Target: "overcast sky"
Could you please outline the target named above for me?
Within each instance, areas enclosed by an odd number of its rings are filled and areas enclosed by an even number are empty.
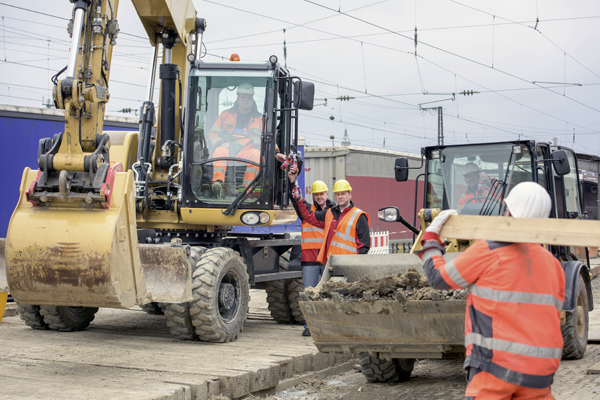
[[[501,1],[445,0],[321,0],[249,1],[239,0],[209,1],[193,0],[199,17],[206,18],[208,25],[204,38],[208,53],[203,60],[214,61],[235,52],[247,61],[264,61],[274,53],[283,64],[283,40],[287,43],[287,65],[295,75],[316,83],[315,110],[301,113],[300,132],[312,146],[331,144],[330,134],[339,145],[346,129],[353,145],[419,153],[420,147],[438,143],[438,113],[421,111],[419,107],[443,107],[444,144],[512,140],[520,138],[550,141],[556,136],[561,144],[583,153],[600,154],[600,58],[597,51],[600,34],[600,0],[505,0]],[[50,77],[67,65],[70,41],[66,29],[72,6],[68,0],[0,0],[0,104],[41,107],[51,94]],[[121,0],[118,16],[121,31],[113,55],[110,83],[111,98],[107,113],[119,115],[123,108],[138,109],[145,97],[152,51],[131,2]],[[467,97],[458,93],[466,90],[475,92]],[[341,96],[354,97],[348,101],[335,100]],[[415,48],[415,26],[418,34]]]

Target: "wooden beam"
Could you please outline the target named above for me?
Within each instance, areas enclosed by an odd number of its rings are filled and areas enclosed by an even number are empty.
[[[450,217],[442,229],[440,237],[446,238],[469,239],[473,240],[482,239],[518,243],[535,243],[552,245],[600,247],[600,221],[592,220],[544,219],[524,219],[508,217],[471,216],[459,215]]]

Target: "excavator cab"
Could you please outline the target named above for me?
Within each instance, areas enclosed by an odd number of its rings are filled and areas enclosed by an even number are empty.
[[[288,207],[287,190],[287,181],[276,159],[276,153],[288,154],[295,151],[297,144],[297,126],[289,122],[297,119],[298,109],[312,109],[313,85],[291,76],[275,62],[261,63],[203,63],[195,64],[189,75],[189,98],[183,155],[184,165],[190,166],[190,173],[184,174],[182,203],[184,207],[199,208],[226,208],[226,214],[234,214],[236,209],[270,210]],[[265,213],[256,223],[262,224],[269,222]],[[294,104],[293,99],[303,97],[309,101],[298,101]]]

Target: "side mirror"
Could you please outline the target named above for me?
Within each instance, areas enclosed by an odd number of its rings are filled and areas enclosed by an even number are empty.
[[[552,152],[551,156],[553,165],[555,172],[558,176],[562,176],[566,175],[570,173],[570,167],[566,151],[564,150],[559,150]]]
[[[313,82],[308,82],[297,80],[294,83],[294,98],[293,102],[294,108],[305,110],[312,110],[314,101],[314,93],[315,91]]]
[[[395,160],[395,168],[394,166],[395,174],[395,180],[399,182],[404,182],[408,180],[409,168],[408,163],[408,159],[405,157],[400,157]]]
[[[399,210],[397,207],[388,207],[378,210],[378,218],[383,221],[388,222],[398,222],[399,220],[400,215]]]

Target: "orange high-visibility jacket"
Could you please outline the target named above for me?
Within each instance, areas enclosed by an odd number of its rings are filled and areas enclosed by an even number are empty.
[[[327,240],[323,240],[317,261],[325,265],[330,255],[357,254],[358,250],[356,229],[359,217],[363,214],[367,217],[367,221],[370,225],[368,214],[356,207],[352,207],[342,220],[338,221],[337,227],[328,246]],[[329,232],[334,217],[330,208],[326,213],[324,232]]]
[[[488,188],[485,188],[481,190],[477,189],[475,192],[468,190],[462,195],[459,200],[459,210],[471,199],[475,197],[484,197],[484,199],[480,199],[472,201],[471,203],[482,203],[485,201],[485,197],[488,196],[489,190]]]
[[[424,235],[424,247],[420,254],[431,286],[437,289],[469,288],[465,325],[465,344],[467,351],[464,366],[478,368],[490,373],[496,377],[510,383],[531,388],[544,388],[550,386],[561,359],[563,351],[563,341],[560,324],[560,316],[565,294],[565,277],[563,268],[550,252],[538,244],[506,243],[480,240],[451,262],[445,262],[442,256],[444,248],[437,234],[428,232]]]
[[[223,139],[219,136],[222,132],[229,133],[233,133],[236,125],[237,117],[236,107],[223,111],[209,132],[209,137],[212,145],[216,146],[220,139]],[[233,136],[238,142],[245,146],[251,142],[259,147],[263,124],[263,117],[258,113],[254,113],[250,118],[248,125],[248,131],[246,132],[235,133]]]
[[[316,227],[307,222],[303,220],[302,222],[301,245],[302,251],[307,250],[314,249],[319,250],[323,243],[325,237],[324,233],[324,229]],[[314,204],[310,206],[310,211],[313,212],[318,210]]]

